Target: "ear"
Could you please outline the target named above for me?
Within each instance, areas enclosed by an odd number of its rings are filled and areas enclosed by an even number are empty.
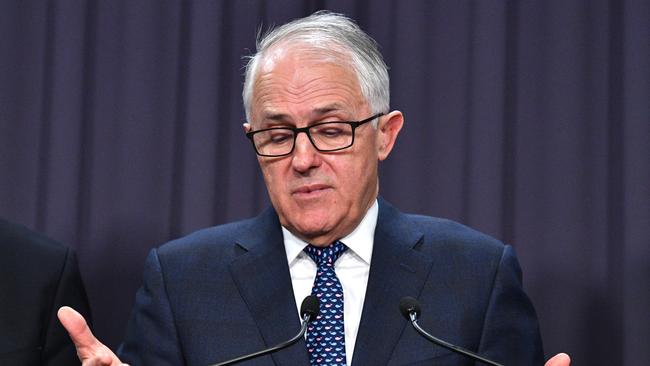
[[[245,122],[247,123],[243,123],[242,126],[244,130],[244,133],[247,133],[252,130],[250,129],[252,128],[250,124],[251,123]]]
[[[377,137],[378,155],[379,160],[382,161],[386,159],[392,150],[404,122],[403,114],[399,111],[393,111],[386,115],[379,118],[378,131]]]

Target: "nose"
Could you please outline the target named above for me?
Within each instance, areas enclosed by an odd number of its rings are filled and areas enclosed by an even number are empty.
[[[321,162],[320,154],[317,149],[313,146],[306,133],[299,133],[296,137],[294,150],[292,157],[292,166],[294,170],[303,173],[308,171],[312,168],[319,166]]]

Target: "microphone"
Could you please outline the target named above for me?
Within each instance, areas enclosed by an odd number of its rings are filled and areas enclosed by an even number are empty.
[[[300,339],[303,338],[306,331],[308,323],[316,318],[319,313],[319,299],[314,295],[309,295],[302,301],[300,312],[302,319],[301,328],[298,334],[289,340],[281,343],[269,348],[219,363],[211,365],[209,366],[223,366],[230,365],[254,358],[274,352],[285,348],[295,343]]]
[[[489,365],[498,366],[504,366],[500,364],[485,358],[474,353],[435,337],[422,329],[417,322],[421,311],[420,303],[414,297],[405,297],[400,300],[399,307],[400,311],[405,318],[410,321],[413,326],[418,333],[431,342],[438,345],[455,352],[482,362]]]

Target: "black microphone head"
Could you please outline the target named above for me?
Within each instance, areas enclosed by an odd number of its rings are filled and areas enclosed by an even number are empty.
[[[400,300],[399,307],[400,311],[407,320],[410,320],[410,314],[415,312],[416,318],[419,317],[421,309],[418,301],[412,297],[408,296],[404,297]]]
[[[319,299],[314,295],[308,295],[303,301],[301,305],[300,313],[302,317],[309,316],[311,320],[315,319],[319,313]]]

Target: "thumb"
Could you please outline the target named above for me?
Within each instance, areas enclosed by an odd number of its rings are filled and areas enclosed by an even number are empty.
[[[567,354],[563,353],[559,353],[550,359],[545,363],[545,366],[569,366],[571,361],[569,356]]]
[[[70,307],[64,306],[59,309],[57,313],[59,320],[66,330],[75,345],[79,359],[85,364],[94,365],[114,365],[121,364],[119,360],[111,350],[100,342],[92,333],[84,317],[76,311]]]
[[[70,307],[64,306],[59,309],[57,313],[59,320],[69,334],[72,340],[77,348],[84,347],[91,347],[100,342],[93,335],[83,316],[75,310]]]

